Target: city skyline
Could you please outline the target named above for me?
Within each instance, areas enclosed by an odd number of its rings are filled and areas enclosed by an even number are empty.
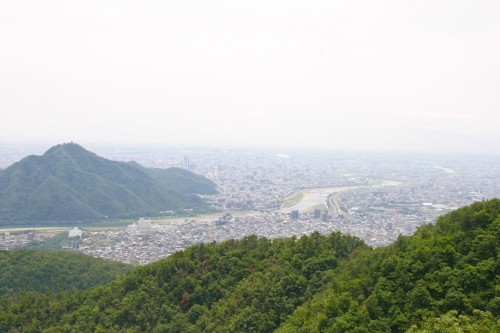
[[[73,141],[85,144],[103,142],[177,145],[311,147],[328,149],[423,150],[436,151],[499,152],[500,140],[500,102],[496,96],[500,85],[499,5],[496,1],[448,3],[425,2],[357,1],[345,3],[290,1],[192,1],[144,2],[129,0],[118,2],[89,1],[84,3],[51,0],[41,3],[33,1],[0,3],[2,52],[0,56],[0,141],[45,141],[51,144]]]

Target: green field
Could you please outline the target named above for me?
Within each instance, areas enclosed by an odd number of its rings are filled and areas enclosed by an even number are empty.
[[[288,208],[293,206],[297,204],[301,201],[303,197],[303,194],[300,190],[299,192],[295,192],[283,198],[283,203],[282,208]]]

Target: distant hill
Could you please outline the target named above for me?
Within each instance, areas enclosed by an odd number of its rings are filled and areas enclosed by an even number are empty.
[[[22,225],[73,223],[109,218],[122,218],[157,215],[162,211],[170,210],[177,211],[188,208],[205,209],[207,204],[196,195],[216,193],[215,184],[206,178],[188,171],[177,168],[161,169],[151,169],[145,168],[134,162],[120,162],[108,160],[88,151],[73,142],[52,147],[41,156],[29,156],[1,171],[0,172],[0,225]]]
[[[374,249],[370,248],[359,239],[336,232],[324,236],[317,233],[307,236],[271,240],[252,236],[220,243],[201,244],[144,267],[140,267],[111,283],[72,295],[26,295],[14,300],[0,300],[0,331],[23,332],[277,332],[451,332],[500,332],[500,200],[494,199],[465,207],[439,218],[436,224],[423,226],[411,237],[403,236],[390,246]]]
[[[0,297],[14,296],[26,292],[62,292],[73,292],[109,282],[123,275],[134,267],[126,264],[95,258],[79,253],[63,251],[48,252],[29,250],[12,250],[8,251],[0,251]]]

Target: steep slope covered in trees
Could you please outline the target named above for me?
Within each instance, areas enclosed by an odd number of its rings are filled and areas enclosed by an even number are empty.
[[[86,289],[99,284],[105,284],[123,275],[133,267],[122,263],[90,257],[79,253],[62,251],[47,252],[28,250],[12,250],[8,251],[0,251],[0,297],[11,296],[30,291],[35,292],[59,292],[63,291],[70,292]]]
[[[278,332],[402,332],[411,327],[453,311],[465,316],[473,315],[474,310],[487,311],[497,315],[496,320],[500,314],[500,262],[498,257],[500,248],[500,200],[496,199],[486,202],[478,202],[469,207],[465,207],[439,218],[436,224],[423,226],[412,237],[401,237],[392,245],[362,254],[339,268],[323,292],[303,306],[299,307]]]
[[[160,211],[171,210],[179,210],[187,208],[206,209],[206,204],[196,194],[215,194],[215,185],[209,180],[194,173],[176,168],[164,169],[151,169],[145,168],[136,163],[130,163],[111,161],[98,156],[73,143],[53,146],[43,156],[29,156],[0,172],[0,225],[29,224],[50,224],[59,223],[72,224],[77,222],[108,218],[119,218],[158,215]]]
[[[500,329],[499,249],[500,237],[500,200],[494,199],[457,210],[439,219],[436,224],[422,227],[412,237],[400,237],[393,245],[373,250],[356,238],[335,233],[325,236],[317,234],[295,238],[270,240],[253,236],[217,244],[198,245],[153,264],[136,269],[125,277],[103,286],[66,296],[29,294],[0,304],[0,331],[27,332],[403,332],[426,332],[431,327],[461,326],[466,331],[494,331]]]
[[[0,332],[14,327],[23,332],[91,332],[102,330],[112,332],[194,332],[202,330],[213,332],[242,330],[247,331],[269,331],[274,329],[299,305],[316,294],[322,284],[322,280],[343,260],[356,251],[363,251],[368,248],[360,239],[335,233],[325,236],[316,233],[299,239],[293,238],[271,240],[252,236],[219,244],[204,244],[179,252],[164,260],[136,269],[124,278],[92,290],[62,297],[26,295],[14,301],[10,300],[0,305]]]

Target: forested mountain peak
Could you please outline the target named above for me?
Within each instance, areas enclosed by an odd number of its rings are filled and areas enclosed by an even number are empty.
[[[40,156],[29,156],[0,172],[0,224],[6,225],[19,224],[31,225],[40,223],[47,224],[73,223],[108,218],[120,218],[157,215],[160,211],[171,210],[181,210],[187,208],[206,209],[207,205],[196,194],[215,194],[215,184],[206,178],[186,170],[180,171],[176,168],[164,169],[148,169],[136,163],[112,161],[101,157],[74,143],[67,143],[52,147]]]
[[[97,156],[97,155],[87,150],[78,144],[71,142],[69,143],[65,143],[56,145],[48,149],[44,154],[44,155],[48,155],[57,154],[63,153],[71,155],[92,154]]]
[[[62,164],[75,163],[73,166],[91,172],[99,173],[103,176],[109,176],[114,172],[121,172],[121,169],[125,169],[130,172],[136,172],[141,169],[146,169],[135,162],[136,170],[132,169],[133,164],[124,162],[110,160],[103,158],[75,143],[71,142],[57,145],[50,148],[41,156],[36,156],[39,158],[56,165]],[[147,170],[141,170],[144,172]]]

